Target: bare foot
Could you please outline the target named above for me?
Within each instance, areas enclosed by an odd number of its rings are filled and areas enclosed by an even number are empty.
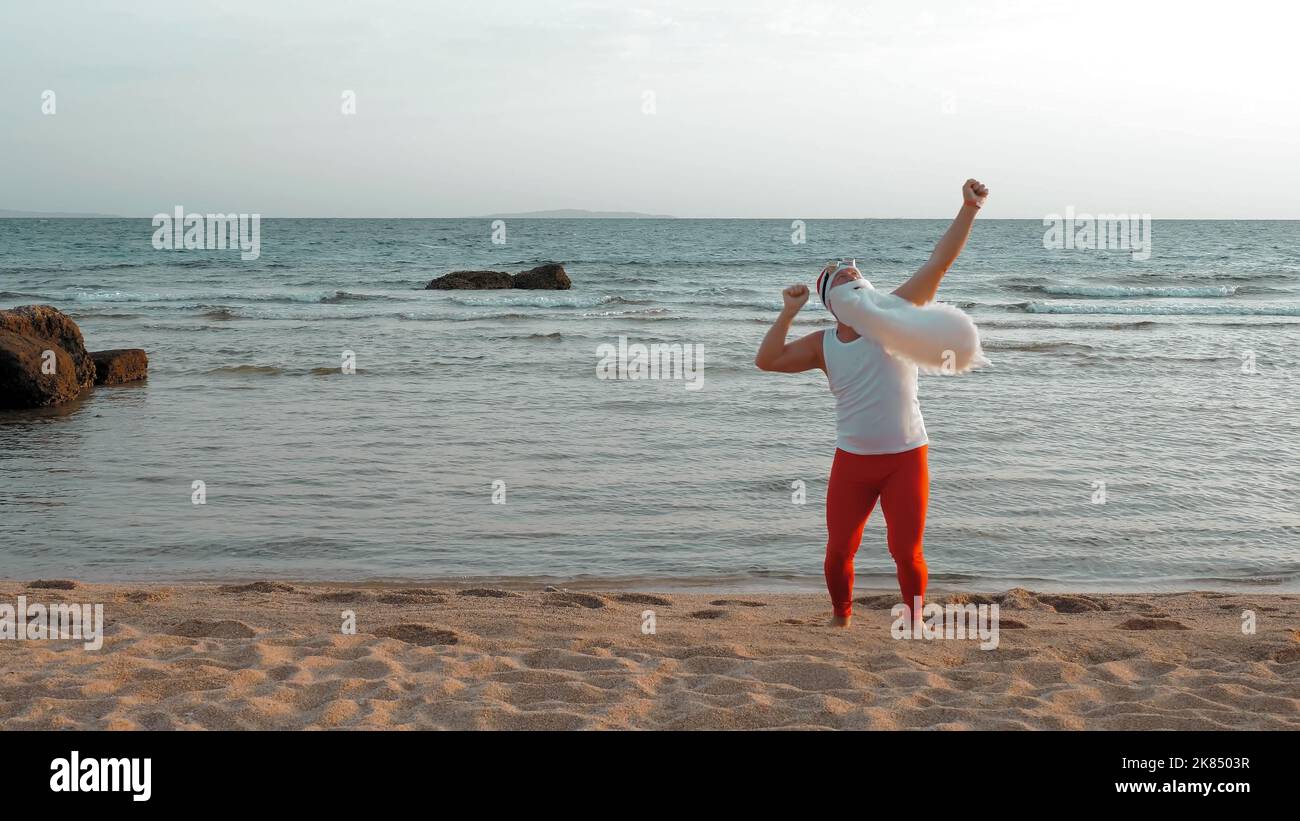
[[[827,626],[840,628],[848,628],[851,624],[852,616],[843,616],[833,615],[827,624]]]

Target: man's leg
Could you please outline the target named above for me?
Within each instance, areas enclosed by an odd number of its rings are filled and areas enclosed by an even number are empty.
[[[825,577],[835,616],[832,624],[846,626],[852,613],[852,592],[854,577],[853,558],[860,545],[864,527],[877,499],[878,491],[864,467],[873,457],[860,456],[837,449],[828,483],[826,517],[828,536],[824,566]]]
[[[905,605],[912,609],[915,604],[923,604],[928,578],[928,570],[923,554],[923,537],[928,500],[929,480],[928,472],[927,445],[898,455],[895,467],[882,483],[880,496],[882,509],[886,520],[889,551],[896,564],[898,581]],[[920,618],[920,607],[912,613],[914,620]]]

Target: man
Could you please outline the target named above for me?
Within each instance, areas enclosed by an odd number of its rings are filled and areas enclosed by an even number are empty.
[[[852,616],[853,559],[861,540],[864,526],[879,497],[885,517],[889,551],[895,562],[902,600],[915,620],[920,618],[928,576],[922,545],[929,486],[927,455],[928,442],[917,398],[917,366],[887,352],[880,344],[839,321],[833,331],[815,331],[787,345],[786,338],[794,318],[809,298],[809,287],[797,283],[783,290],[783,309],[761,343],[754,364],[763,371],[800,372],[820,367],[826,374],[837,406],[837,446],[828,486],[826,518],[828,534],[824,572],[833,607],[832,626],[848,627]],[[962,251],[977,214],[987,198],[988,188],[971,178],[962,187],[963,205],[925,264],[892,293],[920,307],[933,301],[942,278]],[[832,264],[824,270],[816,286],[824,305],[832,288],[862,277],[855,264]]]

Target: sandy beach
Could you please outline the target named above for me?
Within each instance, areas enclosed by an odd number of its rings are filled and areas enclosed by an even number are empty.
[[[98,585],[58,580],[0,582],[0,604],[103,604],[103,647],[92,651],[76,640],[0,640],[0,727],[7,729],[821,729],[1300,729],[1300,596],[1205,593],[1149,595],[956,594],[964,601],[1000,604],[997,648],[981,649],[977,639],[901,640],[890,637],[890,593],[861,594],[851,630],[823,627],[827,605],[818,594],[629,593],[484,587],[261,583],[248,584]],[[1255,634],[1242,633],[1243,610],[1256,614]],[[356,634],[344,634],[344,610],[356,614]]]

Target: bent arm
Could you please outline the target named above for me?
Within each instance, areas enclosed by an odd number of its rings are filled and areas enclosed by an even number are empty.
[[[936,246],[927,262],[906,282],[892,292],[897,295],[917,305],[924,305],[934,300],[941,281],[962,251],[972,229],[974,220],[980,208],[970,203],[964,203],[956,217]]]
[[[761,370],[765,371],[791,373],[807,371],[821,366],[821,332],[813,332],[789,344],[785,341],[795,312],[783,311],[763,338],[755,359],[755,365]]]

